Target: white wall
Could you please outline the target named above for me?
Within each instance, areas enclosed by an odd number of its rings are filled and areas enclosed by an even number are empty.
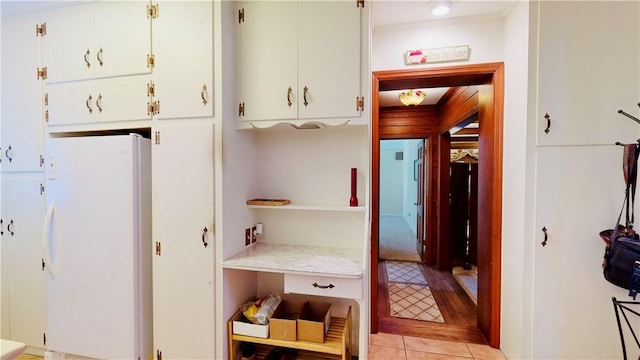
[[[389,215],[402,215],[403,209],[403,197],[404,169],[403,164],[404,160],[395,160],[395,156],[396,152],[402,152],[402,149],[391,148],[385,149],[381,148],[380,153],[380,191],[379,195],[380,207],[380,214]]]
[[[372,49],[372,71],[401,69],[406,68],[414,68],[437,67],[445,65],[459,65],[459,62],[404,66],[404,54],[407,50],[444,47],[460,45],[470,45],[470,61],[463,63],[483,63],[504,61],[504,28],[503,19],[496,17],[478,17],[471,21],[467,20],[463,21],[454,19],[435,21],[428,23],[418,23],[377,27],[373,30]]]

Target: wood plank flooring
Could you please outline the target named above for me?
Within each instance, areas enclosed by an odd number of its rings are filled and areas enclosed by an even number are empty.
[[[477,328],[477,307],[455,280],[450,272],[438,271],[423,264],[419,264],[446,322],[440,323],[390,317],[386,268],[382,259],[378,267],[378,332],[411,336],[479,344],[487,344],[485,338]]]

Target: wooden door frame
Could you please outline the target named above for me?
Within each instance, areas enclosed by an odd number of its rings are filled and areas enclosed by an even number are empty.
[[[477,325],[491,347],[500,348],[500,336],[501,251],[502,195],[503,112],[504,104],[504,64],[500,62],[433,68],[426,68],[402,70],[378,71],[372,73],[372,117],[371,132],[372,136],[371,223],[371,261],[370,265],[371,293],[371,306],[370,325],[372,333],[378,333],[378,300],[379,206],[380,135],[379,130],[379,91],[419,88],[480,85],[479,102],[479,118],[480,126],[479,147],[480,151],[478,207],[487,211],[480,211],[478,215],[478,312]],[[454,124],[441,124],[440,133],[448,131]]]

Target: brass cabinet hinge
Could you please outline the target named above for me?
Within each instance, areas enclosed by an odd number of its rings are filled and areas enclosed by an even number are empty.
[[[365,105],[364,101],[364,97],[356,97],[356,103],[358,112],[359,111],[364,111],[364,105]]]
[[[46,35],[46,23],[42,23],[44,24],[36,24],[36,36],[42,36]]]
[[[150,68],[154,68],[155,66],[155,55],[153,54],[148,54],[147,57],[147,67]]]
[[[47,79],[47,67],[43,67],[43,68],[38,67],[37,70],[37,78],[38,80],[43,79]]]
[[[162,352],[158,349],[156,352],[156,356],[157,360],[162,360]]]
[[[156,242],[155,245],[155,251],[156,255],[160,256],[161,254],[161,244],[160,242]]]
[[[159,145],[160,143],[160,133],[159,131],[155,131],[154,136],[154,143],[155,145]]]
[[[152,97],[155,96],[155,85],[153,82],[149,82],[147,85],[147,95],[148,97]]]
[[[160,105],[159,101],[154,101],[156,102],[148,103],[147,102],[147,107],[148,115],[154,115],[159,114],[159,111]]]
[[[365,1],[363,0],[356,0],[357,5],[358,9],[360,7],[364,8],[365,6]]]
[[[238,23],[240,23],[244,22],[245,18],[245,12],[244,8],[238,10]]]
[[[159,15],[159,5],[157,4],[153,5],[147,5],[147,18],[156,19]]]
[[[244,116],[245,114],[245,106],[244,102],[240,103],[239,104],[239,109],[238,116]]]

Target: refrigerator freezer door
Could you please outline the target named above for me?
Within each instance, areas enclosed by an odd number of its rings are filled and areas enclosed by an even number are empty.
[[[50,220],[50,227],[45,230],[50,261],[55,268],[55,277],[47,274],[47,309],[46,346],[51,350],[94,358],[135,359],[140,355],[140,305],[142,284],[140,274],[140,254],[150,254],[152,249],[141,249],[141,218],[146,207],[141,205],[139,188],[150,184],[140,184],[140,177],[140,146],[150,146],[148,140],[135,135],[61,138],[49,139],[47,159],[54,159],[55,177],[47,176],[46,198],[48,204],[55,203],[55,209]]]

